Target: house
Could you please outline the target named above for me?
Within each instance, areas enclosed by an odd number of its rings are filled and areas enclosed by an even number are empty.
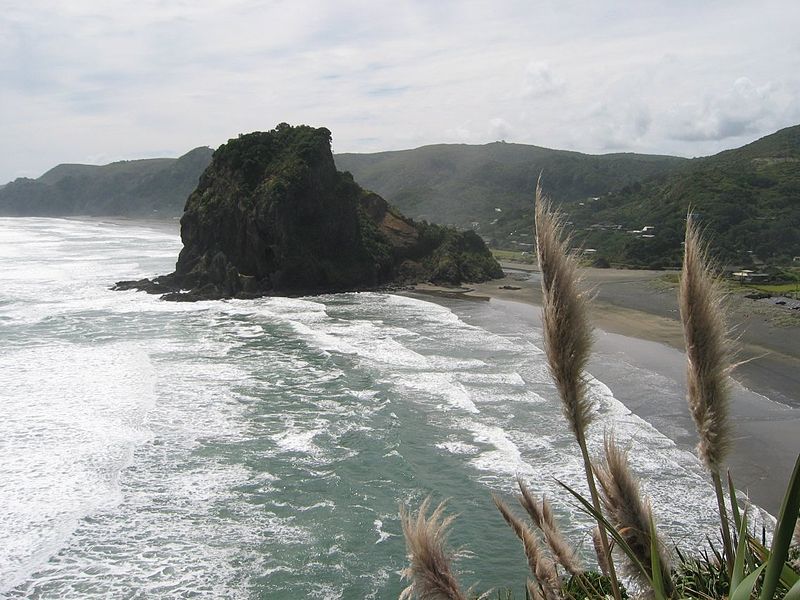
[[[742,283],[763,282],[770,280],[770,275],[766,273],[758,273],[748,269],[742,269],[741,271],[733,272],[731,276]]]

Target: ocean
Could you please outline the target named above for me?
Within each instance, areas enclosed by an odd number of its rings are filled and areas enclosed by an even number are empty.
[[[512,499],[517,475],[552,500],[569,538],[590,557],[590,522],[558,484],[560,480],[585,493],[580,457],[547,372],[539,328],[493,301],[442,300],[384,293],[350,293],[311,297],[171,303],[137,291],[111,292],[112,282],[171,272],[180,247],[178,233],[140,223],[40,218],[0,219],[0,524],[0,596],[7,598],[394,598],[404,586],[399,574],[406,560],[397,507],[417,507],[427,495],[456,515],[452,538],[463,583],[481,590],[497,587],[523,588],[527,566],[520,546],[491,503],[492,492]],[[660,527],[671,543],[695,549],[717,530],[714,496],[697,458],[627,408],[610,389],[615,386],[681,397],[681,384],[642,367],[625,383],[618,355],[600,353],[592,362],[589,391],[599,413],[590,431],[590,448],[598,450],[605,430],[614,429],[653,503]]]

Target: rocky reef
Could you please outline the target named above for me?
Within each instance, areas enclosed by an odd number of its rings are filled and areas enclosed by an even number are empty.
[[[299,295],[407,285],[424,281],[456,285],[466,281],[482,281],[502,276],[502,271],[478,234],[407,219],[378,195],[362,189],[348,172],[337,172],[331,151],[331,133],[327,129],[281,124],[271,131],[241,135],[218,148],[194,192],[189,195],[181,221],[182,248],[174,273],[150,279],[118,282],[114,289],[139,289],[152,293],[162,293],[167,300],[192,300],[269,295]]]

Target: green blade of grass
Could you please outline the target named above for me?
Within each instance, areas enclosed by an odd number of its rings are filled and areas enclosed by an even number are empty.
[[[785,596],[783,600],[800,600],[800,581],[797,581],[789,590]]]
[[[648,574],[647,570],[627,543],[612,524],[600,512],[596,511],[592,503],[585,498],[566,484],[558,480],[555,481],[565,489],[579,501],[585,511],[601,523],[603,526],[634,565],[643,575],[651,586],[654,586],[652,577]]]
[[[727,474],[730,502],[731,504],[732,514],[737,532],[740,528],[741,524],[741,519],[734,483],[730,471],[728,471]]]
[[[758,561],[764,563],[766,562],[769,556],[769,550],[760,542],[751,536],[748,536],[748,542],[752,552],[755,554]],[[784,563],[780,576],[780,580],[786,588],[790,588],[800,580],[800,575],[787,565]]]
[[[650,543],[651,565],[653,589],[655,600],[666,600],[666,596],[659,555],[658,540],[654,521],[651,514],[649,526],[650,530]]]
[[[789,547],[791,543],[798,514],[800,510],[800,454],[799,454],[782,503],[773,539],[761,592],[758,600],[772,600],[778,585],[779,580],[787,558]]]
[[[746,529],[747,513],[739,520],[739,534],[730,586],[731,594],[733,594],[744,578],[744,568],[746,560],[747,548],[747,533]]]
[[[766,566],[766,564],[763,564],[747,576],[730,596],[730,600],[750,600],[754,588],[759,576]]]

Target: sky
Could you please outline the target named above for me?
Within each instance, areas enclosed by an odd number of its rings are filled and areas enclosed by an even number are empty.
[[[632,152],[701,156],[736,147],[800,121],[800,1],[656,0],[499,0],[489,1],[409,0],[273,0],[103,0],[0,0],[0,183],[22,176],[35,177],[62,162],[104,164],[115,160],[180,155],[199,145],[217,146],[240,133],[271,129],[280,122],[328,127],[332,131],[334,152],[366,152],[411,148],[434,143],[485,143],[499,140],[593,153]]]

